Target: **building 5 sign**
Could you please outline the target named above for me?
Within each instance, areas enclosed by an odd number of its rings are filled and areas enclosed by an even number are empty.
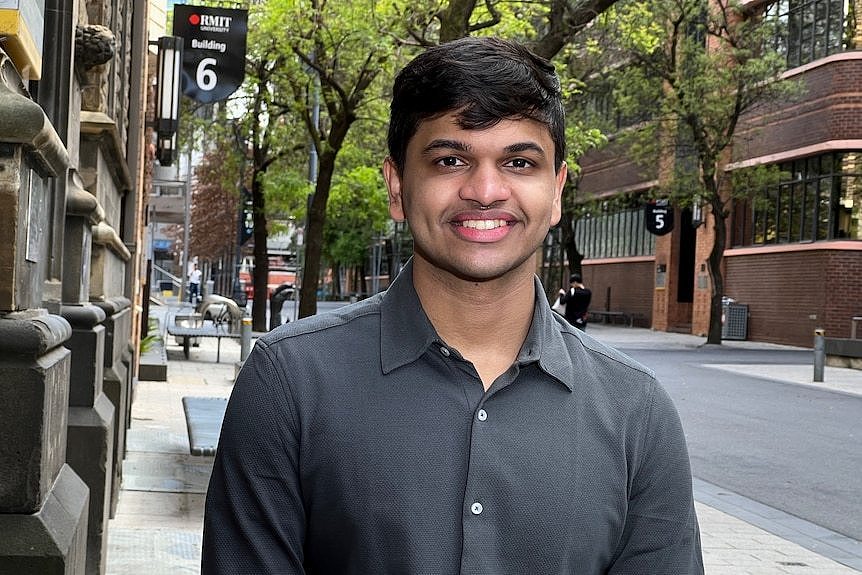
[[[669,204],[668,200],[656,200],[645,204],[645,225],[647,230],[654,235],[664,235],[672,231],[674,226],[674,208]]]
[[[243,10],[187,5],[174,5],[173,35],[183,37],[183,93],[198,102],[209,103],[226,99],[242,84],[245,72],[246,39],[247,33],[247,11]]]

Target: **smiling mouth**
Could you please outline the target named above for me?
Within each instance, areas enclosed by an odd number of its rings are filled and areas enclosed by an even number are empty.
[[[494,219],[490,220],[465,220],[457,223],[463,227],[480,230],[489,230],[494,229],[508,225],[506,221],[502,219]]]

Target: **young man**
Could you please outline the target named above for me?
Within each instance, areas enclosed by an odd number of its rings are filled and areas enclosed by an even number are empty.
[[[559,299],[560,303],[565,305],[565,318],[573,325],[582,331],[586,331],[588,309],[591,301],[591,291],[582,282],[582,275],[575,273],[570,275],[570,285],[568,290],[559,290]]]
[[[202,272],[198,268],[197,263],[194,263],[192,269],[189,273],[189,302],[197,305],[200,295],[200,285],[202,276]]]
[[[534,271],[534,253],[560,217],[560,198],[566,175],[563,116],[559,83],[551,65],[518,45],[495,39],[468,38],[429,49],[405,68],[395,81],[389,136],[390,157],[383,164],[393,218],[409,221],[415,247],[413,259],[385,293],[333,312],[284,326],[260,339],[240,372],[228,406],[207,498],[202,573],[409,574],[700,574],[702,567],[688,458],[677,412],[649,370],[594,341],[552,313]]]

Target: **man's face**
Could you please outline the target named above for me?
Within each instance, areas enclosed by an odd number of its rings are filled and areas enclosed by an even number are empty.
[[[481,281],[497,278],[515,270],[528,270],[532,274],[532,256],[550,229],[561,217],[560,197],[566,177],[565,163],[557,174],[554,170],[554,145],[546,126],[533,120],[505,120],[493,127],[482,130],[466,130],[458,127],[454,113],[423,122],[408,144],[403,172],[400,176],[389,159],[384,165],[384,174],[389,190],[391,216],[397,220],[408,220],[413,235],[415,257],[463,279]]]

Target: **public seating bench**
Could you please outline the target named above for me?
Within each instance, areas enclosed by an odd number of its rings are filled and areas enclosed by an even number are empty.
[[[220,397],[199,397],[187,396],[182,398],[187,428],[190,450],[191,455],[204,456],[210,456],[215,455],[225,411],[228,399]]]
[[[599,310],[591,310],[587,313],[590,318],[599,317],[601,318],[601,323],[608,323],[615,324],[619,321],[629,327],[632,327],[634,318],[633,319],[633,314],[621,311]]]
[[[169,323],[167,327],[168,334],[181,340],[183,349],[184,357],[189,360],[191,339],[201,337],[213,337],[217,339],[217,362],[220,362],[220,343],[222,338],[238,339],[242,336],[238,333],[232,333],[227,331],[224,327],[208,325],[202,325],[198,327],[179,325]]]

